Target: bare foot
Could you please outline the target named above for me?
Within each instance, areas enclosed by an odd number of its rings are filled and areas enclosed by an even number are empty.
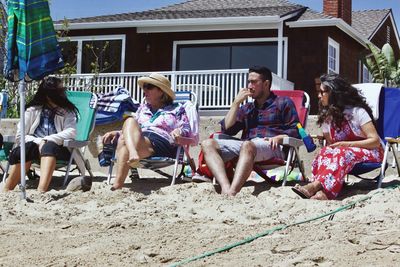
[[[121,190],[122,188],[122,186],[118,186],[114,184],[110,189],[112,191]]]
[[[128,160],[127,163],[131,168],[137,168],[139,165],[139,160],[141,159],[137,158],[137,159],[132,158]]]
[[[328,198],[325,193],[321,190],[319,191],[315,194],[315,195],[310,198],[310,199],[321,200],[328,200]]]

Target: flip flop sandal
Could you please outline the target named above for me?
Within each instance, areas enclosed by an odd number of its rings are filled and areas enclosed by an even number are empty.
[[[305,199],[310,199],[311,196],[310,195],[308,191],[297,184],[295,186],[291,188],[293,192],[294,192],[302,198]]]

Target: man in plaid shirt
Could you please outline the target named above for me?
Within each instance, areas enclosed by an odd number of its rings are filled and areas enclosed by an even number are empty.
[[[235,196],[240,190],[252,171],[254,162],[264,161],[273,158],[284,158],[284,154],[281,145],[284,137],[289,136],[299,138],[298,131],[296,126],[299,121],[295,106],[291,99],[287,97],[277,97],[270,89],[272,81],[272,75],[270,70],[265,67],[255,66],[249,69],[248,84],[248,88],[241,89],[232,104],[225,118],[221,121],[221,125],[223,133],[231,136],[236,134],[242,130],[242,139],[208,139],[202,142],[201,146],[207,166],[221,186],[221,194],[225,194],[231,196]],[[224,163],[238,157],[233,180],[228,179]],[[248,97],[252,97],[255,100],[240,106]]]

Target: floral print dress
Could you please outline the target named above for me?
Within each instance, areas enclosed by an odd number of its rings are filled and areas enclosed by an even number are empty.
[[[345,177],[353,168],[357,163],[364,162],[382,162],[384,152],[382,146],[374,149],[368,149],[356,147],[335,147],[327,146],[322,148],[312,164],[312,172],[314,180],[320,181],[324,192],[330,200],[337,197],[343,186]],[[351,125],[349,120],[343,122],[340,130],[333,129],[335,128],[330,126],[330,133],[333,143],[341,141],[356,141],[365,139],[356,134],[354,130],[354,125]]]

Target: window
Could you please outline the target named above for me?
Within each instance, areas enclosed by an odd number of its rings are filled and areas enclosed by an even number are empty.
[[[67,67],[71,68],[70,72],[81,73],[94,73],[96,72],[105,73],[124,72],[125,35],[113,35],[109,36],[101,36],[79,37],[62,38],[60,44],[62,51],[64,61]]]
[[[240,42],[226,42],[229,40],[222,41],[214,43],[200,43],[178,44],[176,51],[176,70],[204,70],[227,69],[236,69],[247,68],[253,65],[264,65],[271,69],[272,72],[277,73],[277,63],[278,45],[277,41]]]
[[[327,72],[330,73],[334,73],[339,74],[339,65],[340,51],[340,47],[338,43],[332,39],[330,38],[328,38],[328,68]]]
[[[363,64],[362,65],[362,78],[361,82],[364,83],[369,83],[373,81],[372,76],[367,67]]]

